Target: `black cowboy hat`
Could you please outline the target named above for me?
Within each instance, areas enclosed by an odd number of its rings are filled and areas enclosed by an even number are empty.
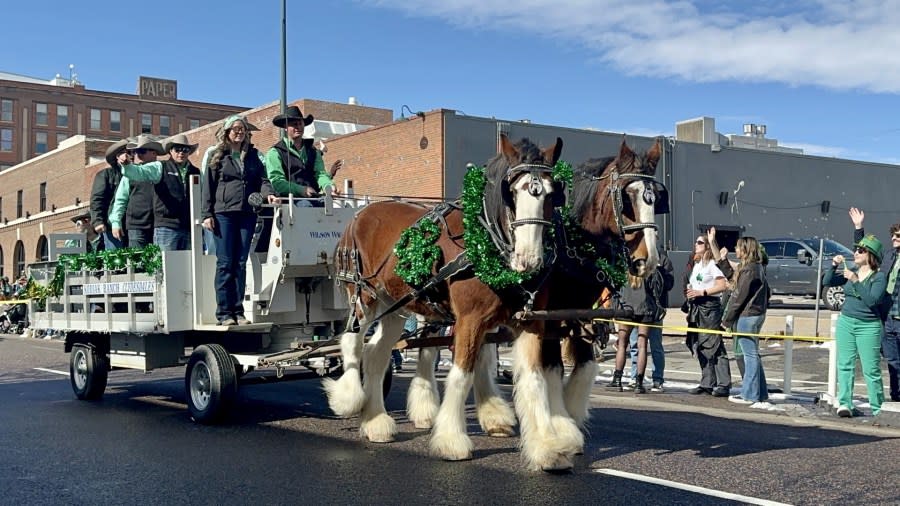
[[[286,110],[284,114],[280,114],[274,117],[272,122],[276,127],[285,128],[288,121],[297,120],[303,121],[304,125],[309,125],[314,121],[314,117],[311,114],[304,117],[299,107],[295,106],[289,106]]]
[[[109,165],[113,166],[114,165],[119,154],[126,150],[127,144],[134,141],[134,137],[129,137],[120,140],[110,145],[106,151],[105,158]]]
[[[91,213],[89,211],[85,211],[72,216],[70,219],[74,223],[80,220],[84,219],[89,221],[91,217]]]

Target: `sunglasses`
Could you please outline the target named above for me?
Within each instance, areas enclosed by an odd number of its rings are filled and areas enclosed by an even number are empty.
[[[188,154],[191,152],[191,148],[187,146],[176,146],[172,148],[175,152],[184,154]]]
[[[868,253],[868,250],[864,247],[856,247],[855,250],[855,252],[860,254],[867,253]]]
[[[141,156],[145,154],[150,150],[147,149],[140,148],[132,150],[133,153],[138,156]]]
[[[892,235],[892,239],[900,239],[900,233],[893,233]]]
[[[698,245],[704,245],[705,247],[706,243],[706,242],[699,240],[694,243]]]

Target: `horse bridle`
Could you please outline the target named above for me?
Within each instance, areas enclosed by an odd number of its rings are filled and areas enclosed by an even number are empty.
[[[508,169],[505,177],[507,182],[511,187],[513,182],[521,177],[525,173],[531,176],[531,181],[529,182],[528,189],[529,194],[535,197],[539,196],[545,191],[541,177],[548,174],[552,176],[553,168],[544,164],[523,163]],[[552,221],[536,218],[525,218],[517,220],[513,219],[508,221],[507,226],[511,234],[517,226],[532,224],[552,226]],[[509,217],[510,210],[507,205],[507,212]]]
[[[622,212],[624,206],[622,197],[622,193],[630,183],[636,180],[644,182],[644,189],[642,193],[643,200],[649,205],[655,205],[656,196],[652,186],[647,184],[649,182],[659,184],[655,177],[650,175],[637,173],[620,173],[614,169],[611,173],[603,176],[591,176],[589,179],[599,181],[609,177],[611,182],[608,188],[608,192],[613,203],[614,217],[621,237],[624,238],[626,233],[646,229],[658,229],[657,225],[653,222],[641,222],[639,221],[629,225],[625,225]],[[622,182],[627,180],[628,184]]]

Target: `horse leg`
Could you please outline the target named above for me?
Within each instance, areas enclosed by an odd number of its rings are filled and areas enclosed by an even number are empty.
[[[572,469],[574,456],[583,446],[583,436],[568,416],[563,416],[558,412],[562,401],[556,400],[551,404],[550,395],[555,393],[557,398],[561,397],[561,368],[556,368],[545,373],[542,366],[541,336],[534,331],[544,329],[540,326],[533,329],[524,329],[514,345],[514,398],[516,411],[519,416],[523,456],[529,469],[551,471],[560,471]],[[551,379],[555,375],[557,379]]]
[[[490,437],[509,437],[515,434],[514,427],[516,423],[515,414],[510,406],[502,397],[495,383],[496,365],[497,360],[495,346],[487,343],[482,345],[476,365],[474,378],[476,409],[480,426]]]
[[[365,403],[360,414],[361,422],[360,431],[362,436],[372,442],[385,443],[393,441],[397,432],[396,421],[386,412],[382,391],[383,379],[390,363],[392,347],[399,341],[402,332],[403,320],[394,315],[382,318],[379,327],[366,345],[362,364],[364,381],[363,388],[365,395]]]
[[[566,382],[564,390],[564,400],[566,410],[580,429],[585,429],[589,419],[589,397],[598,372],[599,366],[594,359],[592,346],[590,342],[586,342],[581,336],[572,336],[567,338],[569,350],[573,356],[574,367]]]
[[[478,318],[470,316],[468,318],[458,317],[456,326],[454,363],[445,380],[444,395],[432,432],[432,436],[429,444],[432,454],[444,459],[453,461],[470,459],[474,445],[466,433],[465,405],[468,394],[472,387],[477,352],[483,339],[484,330]]]
[[[346,331],[341,337],[341,351],[343,372],[338,380],[327,378],[323,379],[322,386],[328,399],[329,406],[337,416],[348,417],[358,414],[362,409],[365,402],[365,394],[363,390],[360,367],[363,352],[364,336],[373,323],[370,318],[375,314],[373,308],[366,307],[360,300],[357,304],[359,311],[364,316],[360,319],[358,332]]]
[[[434,363],[438,348],[428,347],[419,349],[418,363],[415,374],[410,384],[407,399],[407,416],[417,429],[430,429],[433,425],[439,409],[440,398],[434,371]]]

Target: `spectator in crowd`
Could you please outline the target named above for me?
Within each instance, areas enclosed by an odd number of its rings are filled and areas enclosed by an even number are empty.
[[[620,324],[617,336],[616,359],[612,382],[608,386],[623,391],[622,377],[625,361],[625,355],[628,348],[629,337],[634,331],[637,335],[637,369],[633,389],[636,394],[645,394],[644,379],[647,360],[647,353],[649,328],[646,324],[655,324],[663,319],[665,311],[660,304],[659,297],[663,289],[662,275],[655,271],[647,279],[629,274],[627,283],[620,292],[622,304],[633,309],[632,324]]]
[[[119,167],[131,161],[132,154],[127,148],[127,144],[133,141],[133,138],[126,138],[112,144],[106,151],[106,160],[109,166],[99,171],[95,176],[93,181],[90,202],[91,224],[95,232],[101,236],[103,249],[112,250],[124,247],[124,241],[113,237],[109,216],[115,193],[122,176]]]
[[[886,291],[890,300],[890,309],[883,313],[884,323],[884,330],[882,338],[881,351],[887,363],[889,382],[890,401],[900,402],[900,349],[900,285],[897,281],[900,270],[900,262],[898,258],[900,251],[900,223],[894,223],[890,228],[892,250],[890,260],[884,265],[889,266],[884,272],[887,278]],[[864,211],[851,206],[850,216],[855,228],[853,240],[857,243],[863,239],[865,235],[863,224],[865,216]]]
[[[764,322],[770,293],[760,252],[761,248],[757,240],[753,237],[746,236],[738,239],[735,250],[739,263],[738,270],[732,269],[729,262],[720,262],[724,274],[732,279],[733,291],[727,303],[721,323],[723,329],[735,332],[735,339],[739,341],[745,364],[742,379],[741,396],[731,396],[730,401],[741,404],[748,404],[752,408],[768,409],[772,406],[768,401],[768,389],[762,364],[759,353],[758,334]]]
[[[259,193],[272,204],[278,200],[266,175],[266,170],[262,156],[252,144],[250,131],[255,128],[243,116],[233,115],[226,118],[216,136],[218,143],[208,149],[203,159],[204,184],[201,189],[201,199],[203,227],[213,233],[217,260],[215,282],[217,306],[216,315],[219,325],[241,325],[251,323],[245,316],[243,303],[246,286],[246,266],[257,217],[247,198],[252,194]]]
[[[147,182],[132,181],[125,175],[121,180],[116,191],[113,208],[110,214],[114,237],[121,240],[127,236],[128,246],[134,248],[142,248],[153,242],[154,211],[154,189],[152,184]],[[126,145],[132,152],[139,165],[156,162],[158,156],[166,153],[162,145],[151,136],[141,135],[134,142]],[[125,228],[128,232],[123,231],[123,216]]]
[[[152,161],[138,165],[123,164],[123,174],[130,182],[150,182],[153,186],[153,220],[154,224],[153,241],[163,251],[188,250],[190,245],[190,176],[200,175],[200,170],[190,162],[189,156],[195,152],[199,145],[191,144],[186,134],[178,134],[164,141],[163,150],[169,153],[169,159],[164,161]]]
[[[2,297],[2,300],[9,300],[12,296],[13,292],[13,288],[9,281],[9,279],[7,276],[3,276],[0,280],[0,297]]]
[[[684,280],[686,301],[683,309],[687,314],[688,327],[700,329],[713,330],[717,332],[688,332],[686,344],[697,357],[701,370],[701,380],[699,386],[688,391],[693,394],[710,394],[717,397],[726,397],[730,396],[731,379],[727,353],[721,336],[718,332],[720,328],[722,310],[719,296],[726,290],[725,276],[716,265],[706,236],[698,236],[695,242],[694,253],[686,271],[688,277]]]
[[[298,106],[289,106],[284,114],[277,115],[273,120],[273,125],[284,129],[284,135],[266,154],[265,161],[268,177],[278,197],[285,197],[291,194],[300,198],[315,198],[327,187],[331,187],[334,194],[337,189],[325,168],[322,153],[313,146],[314,140],[311,135],[303,136],[309,126],[311,130],[314,119],[311,114],[304,117]],[[300,200],[297,205],[312,206],[312,202],[308,200]]]
[[[649,283],[658,299],[658,305],[661,311],[656,316],[658,321],[652,321],[652,325],[648,326],[648,340],[649,352],[653,365],[651,392],[664,392],[665,351],[662,340],[662,328],[663,322],[669,302],[668,293],[674,286],[674,268],[665,251],[659,249],[659,265],[650,278],[659,277]],[[631,380],[636,380],[638,365],[638,329],[633,329],[630,336],[629,345],[631,360]],[[661,290],[656,291],[657,285]]]
[[[883,303],[890,300],[886,292],[887,278],[879,269],[883,256],[883,244],[873,235],[867,235],[855,244],[853,259],[857,271],[848,268],[843,255],[835,255],[832,260],[832,267],[826,271],[823,281],[824,286],[844,286],[845,301],[838,319],[836,330],[838,381],[838,416],[851,417],[859,414],[852,403],[857,357],[861,364],[861,370],[866,382],[870,406],[875,416],[880,412],[884,399],[880,362],[881,341],[883,329],[882,319]]]

